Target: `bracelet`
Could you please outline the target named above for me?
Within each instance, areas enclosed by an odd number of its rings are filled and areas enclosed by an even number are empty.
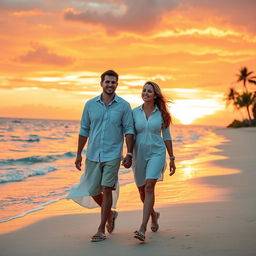
[[[131,156],[132,157],[133,157],[133,153],[127,153],[127,155]]]
[[[169,159],[171,160],[175,160],[175,156],[170,156]]]

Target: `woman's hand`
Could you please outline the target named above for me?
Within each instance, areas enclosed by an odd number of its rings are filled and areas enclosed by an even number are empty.
[[[122,165],[126,168],[130,168],[132,164],[132,157],[130,155],[126,155],[122,162]]]
[[[170,169],[170,174],[168,175],[172,176],[175,172],[176,168],[175,164],[175,160],[170,160],[170,165],[169,163]]]

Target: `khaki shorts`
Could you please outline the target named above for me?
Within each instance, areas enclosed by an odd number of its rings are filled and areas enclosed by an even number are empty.
[[[91,196],[95,196],[101,193],[102,189],[102,186],[110,187],[114,190],[116,189],[116,185],[118,180],[118,170],[119,172],[121,158],[118,158],[113,160],[105,162],[97,162],[91,161],[87,159],[86,160],[85,174],[86,184],[88,187],[88,191]]]

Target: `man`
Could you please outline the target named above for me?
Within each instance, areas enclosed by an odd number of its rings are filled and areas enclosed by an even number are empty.
[[[133,136],[134,132],[132,114],[131,108],[128,102],[116,95],[115,91],[118,85],[118,74],[112,70],[108,70],[101,75],[101,80],[102,94],[88,101],[85,105],[81,121],[81,125],[79,134],[77,155],[75,163],[77,169],[81,171],[82,155],[82,151],[89,137],[86,155],[86,171],[81,178],[80,184],[72,189],[68,197],[83,206],[88,207],[84,201],[84,196],[91,196],[94,200],[101,208],[101,221],[96,233],[91,239],[92,242],[98,242],[106,239],[105,230],[105,225],[109,233],[112,233],[115,226],[115,220],[118,212],[110,210],[113,202],[112,192],[116,187],[121,158],[121,154],[123,145],[123,137],[126,136],[127,154],[123,160],[123,164],[127,169],[132,165]]]

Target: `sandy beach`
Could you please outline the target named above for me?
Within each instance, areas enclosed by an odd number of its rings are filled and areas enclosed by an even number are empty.
[[[6,223],[0,225],[2,229],[0,237],[0,256],[59,255],[63,256],[74,255],[161,255],[169,255],[176,256],[188,255],[197,256],[201,255],[208,256],[256,256],[256,206],[255,202],[256,190],[255,182],[256,178],[256,161],[255,156],[256,128],[244,128],[242,129],[217,129],[217,134],[223,138],[225,142],[217,147],[211,156],[198,162],[194,161],[193,167],[204,172],[207,176],[189,178],[189,172],[187,178],[182,181],[187,192],[178,202],[172,203],[167,202],[175,191],[169,189],[172,185],[172,177],[166,177],[165,181],[158,184],[156,194],[157,201],[156,206],[161,213],[160,222],[160,231],[152,234],[149,227],[146,236],[146,242],[142,244],[133,238],[133,231],[139,227],[142,214],[141,205],[135,185],[131,184],[126,185],[121,188],[121,195],[118,205],[119,214],[116,225],[116,229],[112,235],[108,235],[105,241],[98,243],[90,243],[90,237],[95,233],[99,219],[99,211],[87,211],[70,201],[63,200],[47,207],[43,210],[20,219]],[[178,178],[179,167],[183,164],[178,162],[177,176]]]

